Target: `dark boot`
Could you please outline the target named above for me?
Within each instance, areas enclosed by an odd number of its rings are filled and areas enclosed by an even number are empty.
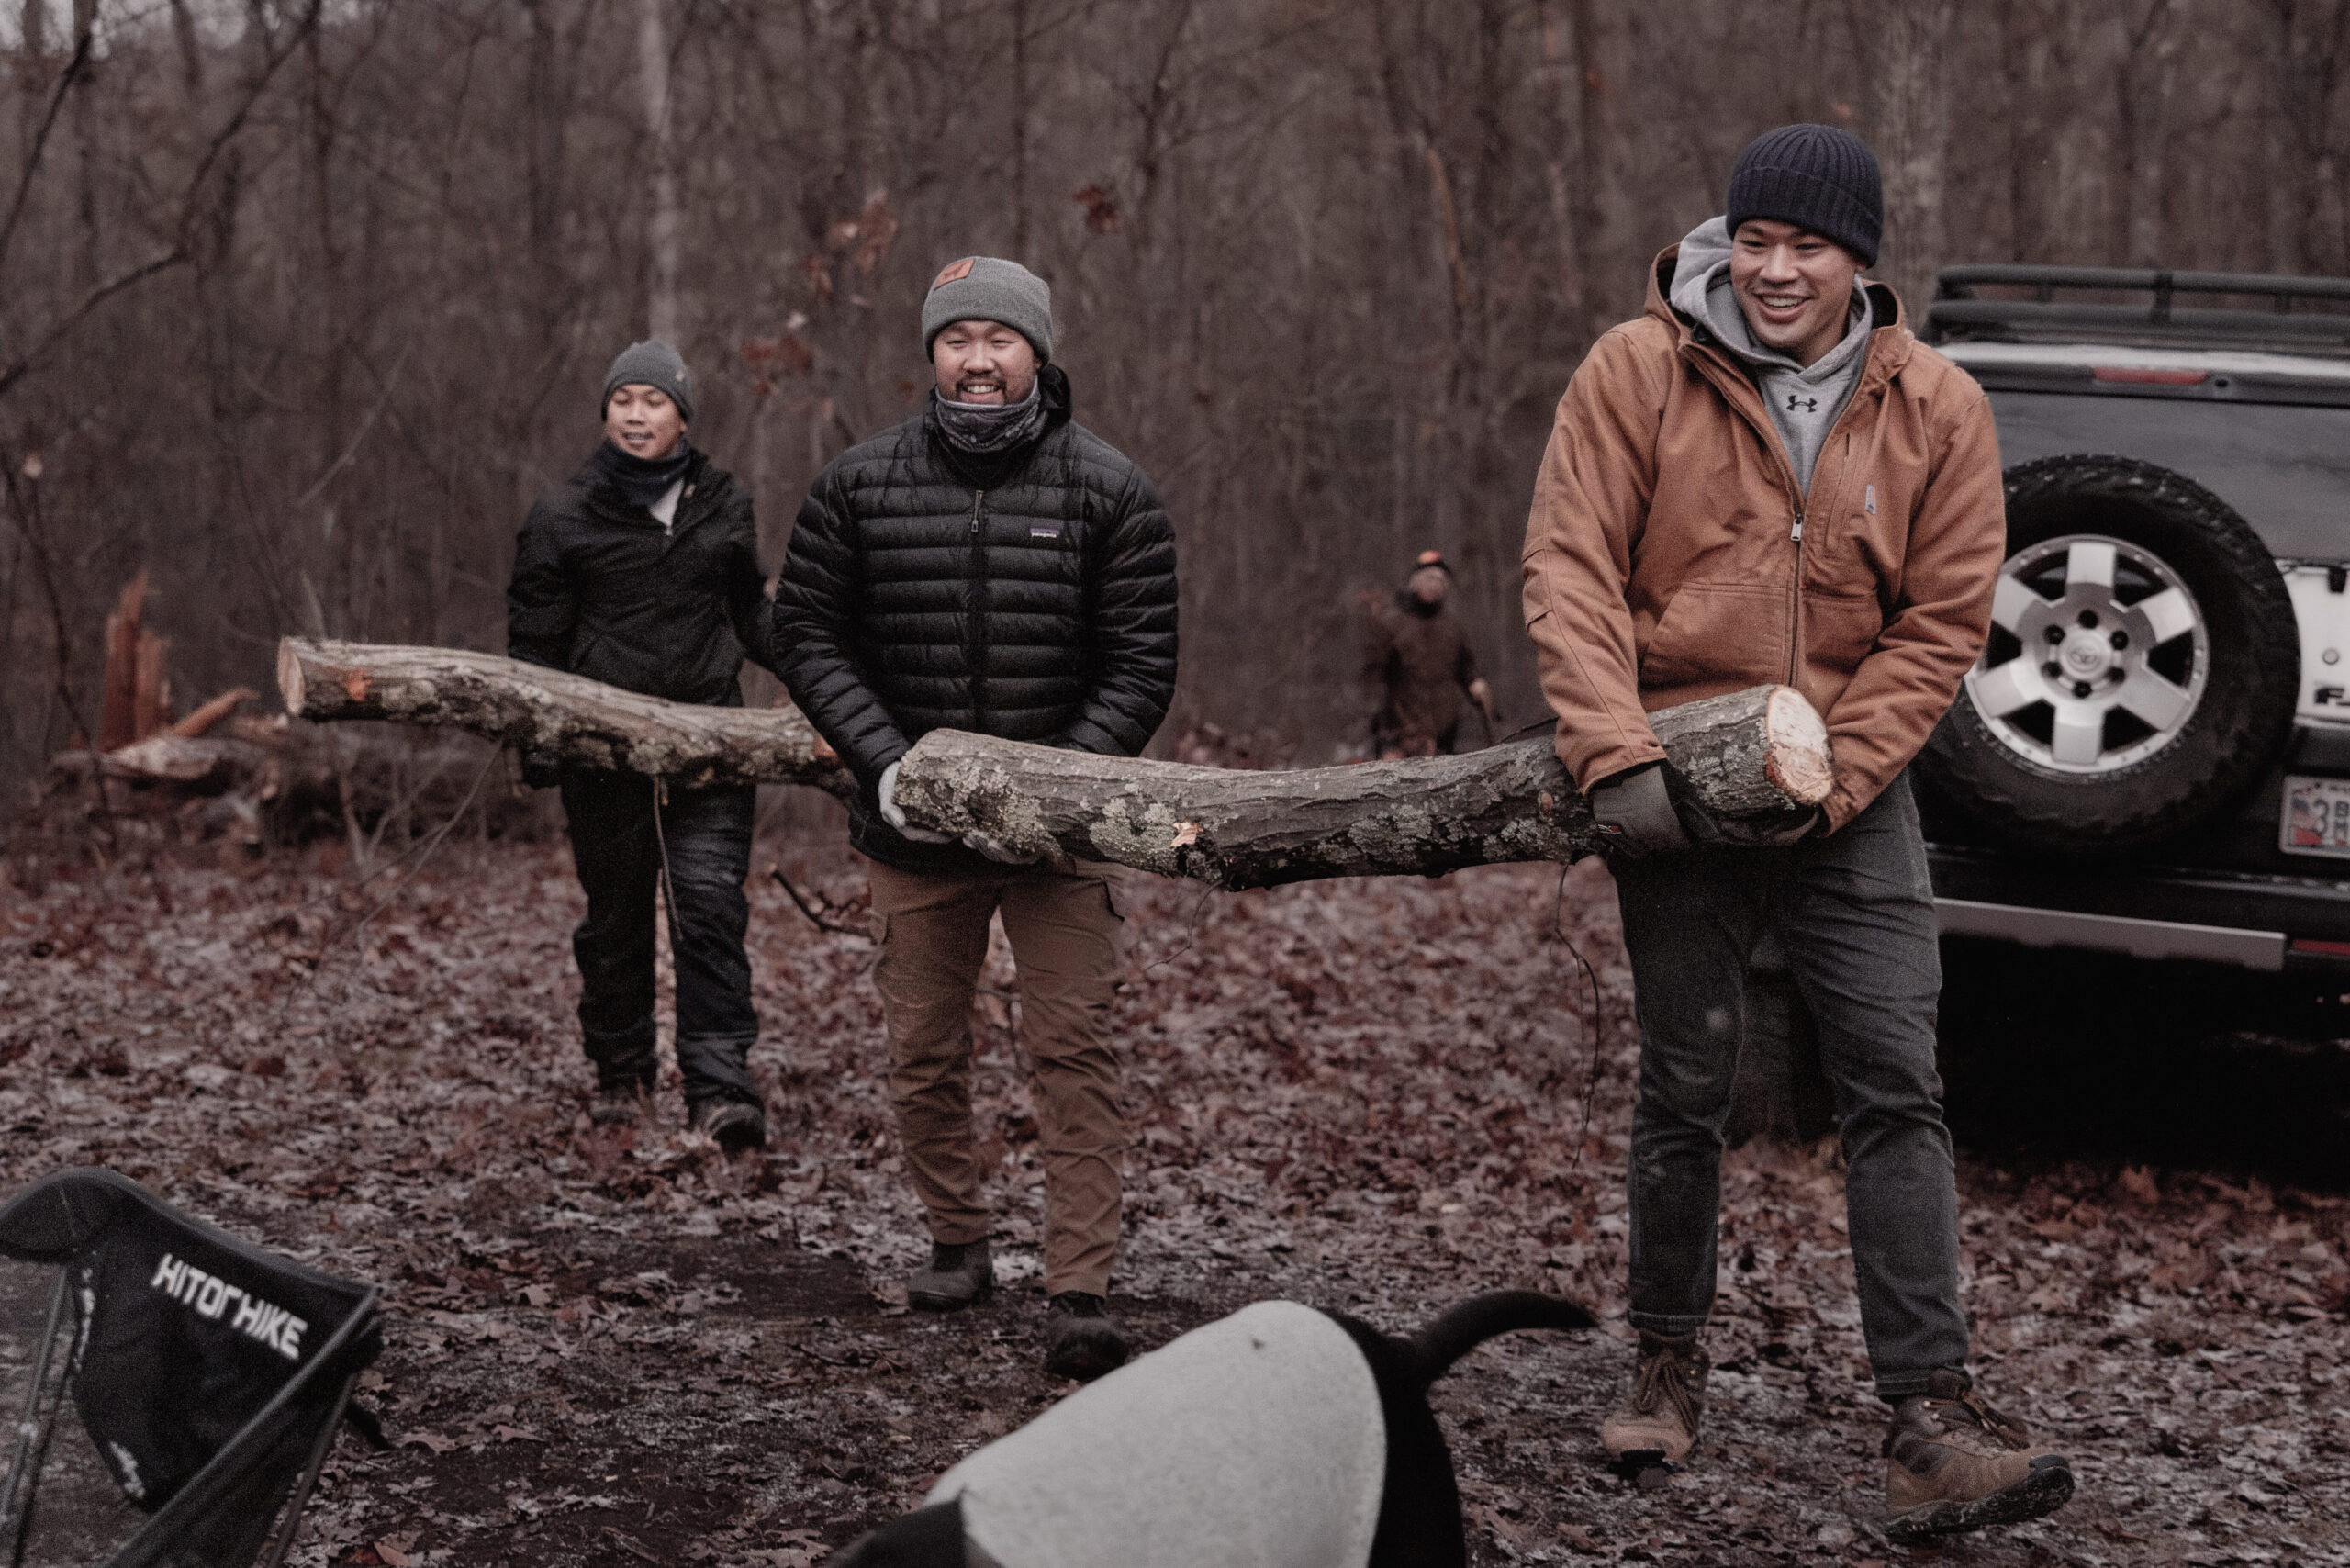
[[[594,1126],[633,1126],[641,1120],[650,1109],[652,1080],[631,1075],[600,1079],[591,1104],[590,1120]]]
[[[1064,1292],[1052,1296],[1047,1303],[1046,1371],[1054,1374],[1086,1383],[1114,1370],[1127,1360],[1131,1350],[1121,1326],[1107,1314],[1103,1297],[1081,1292]]]
[[[958,1310],[990,1295],[993,1284],[990,1243],[986,1239],[957,1246],[934,1242],[929,1266],[912,1276],[907,1282],[908,1305],[914,1309],[939,1312]]]
[[[1926,1393],[1899,1401],[1883,1450],[1887,1460],[1887,1538],[1902,1545],[1932,1545],[1947,1535],[2037,1518],[2061,1506],[2073,1495],[2074,1480],[2067,1459],[2046,1446],[2034,1446],[2024,1424],[1998,1413],[1974,1393],[1964,1372],[1945,1369],[1931,1372]]]
[[[712,1137],[725,1153],[730,1155],[766,1147],[767,1128],[763,1111],[758,1105],[731,1098],[711,1098],[697,1103],[688,1114],[690,1129]]]

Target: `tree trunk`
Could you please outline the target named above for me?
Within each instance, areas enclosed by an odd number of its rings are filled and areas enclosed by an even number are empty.
[[[1590,814],[1545,737],[1460,756],[1265,773],[1080,753],[947,730],[925,735],[902,762],[895,797],[915,823],[958,835],[979,833],[1019,853],[1054,862],[1097,859],[1234,890],[1336,876],[1435,874],[1476,863],[1576,859],[1596,846]],[[448,725],[585,766],[656,775],[680,782],[810,783],[848,798],[856,788],[796,708],[754,711],[678,705],[506,658],[466,651],[285,640],[278,672],[289,712],[312,720],[364,719]],[[1729,818],[1819,803],[1831,780],[1824,725],[1791,688],[1759,687],[1651,715],[1670,758],[1707,808]]]
[[[1476,863],[1576,859],[1597,847],[1589,812],[1545,736],[1452,756],[1273,772],[1231,770],[1053,750],[950,730],[925,735],[901,763],[895,797],[912,820],[957,834],[979,833],[1019,854],[1054,861],[1097,859],[1237,890],[1328,877],[1440,873]],[[1763,687],[1663,711],[1650,719],[1670,758],[1710,810],[1737,818],[1824,801],[1831,778],[1824,724],[1793,689]]]
[[[797,709],[744,710],[673,703],[498,655],[448,649],[364,644],[288,638],[281,643],[277,677],[289,713],[311,720],[377,720],[460,728],[525,750],[543,751],[581,767],[639,772],[688,786],[769,782],[806,784],[853,799],[856,784]]]

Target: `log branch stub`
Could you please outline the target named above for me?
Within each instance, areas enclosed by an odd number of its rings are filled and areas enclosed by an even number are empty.
[[[797,783],[853,799],[856,785],[796,707],[750,711],[670,702],[499,655],[463,650],[286,638],[280,644],[277,677],[289,713],[315,721],[373,720],[459,728],[519,749],[545,752],[575,766],[656,776],[680,785]]]

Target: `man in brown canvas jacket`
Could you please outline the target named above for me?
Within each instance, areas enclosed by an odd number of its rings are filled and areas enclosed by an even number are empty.
[[[1445,606],[1450,585],[1450,568],[1438,550],[1420,552],[1407,582],[1392,604],[1374,607],[1365,655],[1365,676],[1381,692],[1381,704],[1371,722],[1375,754],[1383,759],[1443,755],[1453,752],[1463,694],[1479,707],[1491,734],[1497,726],[1489,684],[1482,678],[1463,629]]]
[[[1699,1342],[1714,1300],[1719,1160],[1745,1005],[1745,961],[1762,934],[1776,935],[1817,1026],[1848,1165],[1848,1220],[1865,1338],[1878,1394],[1895,1408],[1886,1450],[1890,1533],[1909,1542],[2043,1515],[2071,1495],[2069,1464],[1973,1393],[1958,1282],[1954,1170],[1935,1067],[1936,929],[1918,817],[1904,774],[1982,646],[2005,539],[1999,465],[1989,407],[1972,379],[1907,330],[1892,292],[1858,276],[1874,259],[1883,217],[1877,162],[1859,139],[1827,126],[1788,126],[1757,138],[1733,170],[1726,210],[1655,261],[1644,316],[1603,336],[1565,392],[1535,489],[1523,565],[1525,612],[1564,760],[1607,834],[1637,992],[1643,1050],[1630,1157],[1630,1317],[1640,1341],[1633,1394],[1602,1427],[1608,1452],[1628,1463],[1682,1461],[1696,1443],[1708,1363]],[[1762,824],[1717,822],[1686,797],[1646,720],[1654,710],[1768,681],[1795,685],[1828,721],[1835,785],[1822,810]]]

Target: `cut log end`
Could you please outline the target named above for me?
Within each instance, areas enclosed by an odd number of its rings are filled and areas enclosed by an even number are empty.
[[[1771,783],[1799,806],[1816,806],[1826,801],[1833,787],[1832,752],[1823,720],[1811,704],[1791,687],[1774,687],[1767,701],[1765,719],[1765,773]]]
[[[276,674],[281,694],[287,711],[297,716],[304,713],[306,694],[303,666],[293,638],[282,638],[277,655]]]

